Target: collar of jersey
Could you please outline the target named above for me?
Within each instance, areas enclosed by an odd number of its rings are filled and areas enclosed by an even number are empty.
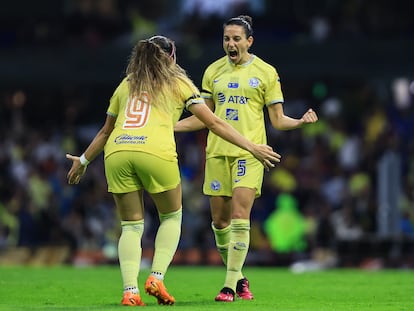
[[[245,67],[252,63],[254,59],[256,56],[253,54],[252,53],[248,61],[240,65],[236,64],[235,64],[231,61],[229,57],[228,56],[228,61],[230,64],[231,65],[235,67]]]

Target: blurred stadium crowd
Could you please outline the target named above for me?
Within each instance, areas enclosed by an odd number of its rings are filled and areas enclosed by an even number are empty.
[[[275,47],[316,43],[318,47],[343,42],[358,49],[357,45],[392,40],[413,40],[414,20],[399,2],[363,0],[339,1],[317,1],[223,0],[219,1],[178,0],[126,1],[114,0],[51,0],[47,1],[12,1],[0,13],[0,66],[0,145],[0,263],[49,264],[54,261],[83,265],[116,261],[116,245],[119,233],[119,223],[111,195],[107,193],[102,158],[95,159],[79,186],[69,186],[65,179],[70,164],[65,158],[66,153],[80,153],[100,127],[113,89],[122,75],[130,47],[135,41],[158,33],[171,36],[178,44],[178,59],[198,85],[205,65],[220,55],[222,21],[239,13],[253,16],[256,41],[252,51],[276,66],[282,78],[286,114],[298,117],[310,106],[320,115],[320,123],[298,130],[284,133],[268,128],[269,144],[282,155],[282,163],[265,175],[263,194],[255,203],[252,216],[251,247],[248,264],[282,265],[300,262],[314,264],[306,267],[351,266],[414,266],[414,72],[388,72],[382,75],[366,72],[362,76],[342,75],[329,67],[329,61],[308,65],[301,59],[312,53],[304,48],[296,56],[302,72],[296,76]],[[177,135],[177,145],[182,171],[184,198],[183,233],[175,262],[185,264],[220,264],[211,232],[208,200],[201,192],[206,131]],[[66,68],[58,53],[79,48],[90,56],[109,48],[117,52],[100,65],[116,70],[100,69],[104,76],[98,79],[76,76],[76,69]],[[154,235],[152,223],[158,221],[151,200],[147,202],[143,256],[148,256]],[[313,65],[325,72],[325,76],[305,72]],[[87,60],[80,58],[78,66],[90,71]],[[49,58],[59,65],[56,71],[48,67]],[[385,59],[384,66],[391,68],[395,59]],[[48,70],[62,74],[54,78],[47,75]],[[372,50],[386,46],[377,43]]]

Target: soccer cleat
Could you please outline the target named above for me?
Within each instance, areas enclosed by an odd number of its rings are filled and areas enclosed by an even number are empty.
[[[141,299],[139,294],[134,294],[131,292],[125,292],[122,299],[121,304],[125,306],[145,306],[144,301],[143,303]]]
[[[156,297],[158,301],[158,304],[167,305],[173,305],[175,302],[175,298],[168,293],[163,281],[159,280],[152,275],[150,275],[147,280],[145,284],[145,292],[150,295]]]
[[[242,278],[244,279],[241,279],[237,282],[236,291],[238,297],[244,300],[250,300],[254,299],[254,297],[249,288],[249,282],[247,278]]]
[[[231,288],[225,287],[224,287],[215,298],[215,301],[224,302],[233,302],[234,300],[235,293],[234,292]]]

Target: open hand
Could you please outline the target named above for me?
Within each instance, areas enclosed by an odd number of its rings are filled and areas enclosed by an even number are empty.
[[[273,150],[270,146],[262,144],[256,144],[253,153],[256,158],[257,159],[262,163],[266,170],[267,171],[268,171],[275,166],[274,162],[280,162],[281,156]]]
[[[81,165],[80,161],[78,156],[70,155],[71,154],[66,154],[66,158],[71,160],[73,161],[72,166],[67,175],[68,183],[71,184],[78,184],[81,178],[84,174],[86,170],[87,166]]]

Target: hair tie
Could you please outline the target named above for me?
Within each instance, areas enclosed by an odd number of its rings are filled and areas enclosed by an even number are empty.
[[[237,17],[236,18],[232,18],[226,23],[228,24],[232,22],[230,21],[240,21],[244,24],[245,24],[250,34],[251,34],[252,30],[251,25],[245,20],[241,18]]]

